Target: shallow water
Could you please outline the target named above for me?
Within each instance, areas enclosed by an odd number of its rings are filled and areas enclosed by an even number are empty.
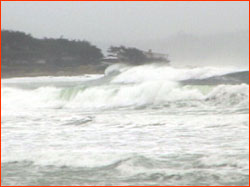
[[[2,115],[2,149],[1,181],[2,185],[249,185],[249,84],[205,85],[182,85],[179,81],[190,79],[198,79],[207,78],[237,71],[233,69],[220,69],[211,67],[188,69],[178,69],[171,67],[149,65],[136,67],[113,66],[106,70],[106,75],[85,76],[77,77],[50,77],[6,79],[2,80],[2,103],[1,107]]]

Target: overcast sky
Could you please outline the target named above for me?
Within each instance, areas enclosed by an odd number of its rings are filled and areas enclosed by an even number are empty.
[[[174,34],[182,32],[197,35],[218,33],[225,32],[232,32],[244,30],[248,30],[249,26],[249,2],[83,2],[14,2],[2,1],[2,29],[7,29],[24,31],[31,34],[36,37],[58,37],[62,36],[73,39],[85,39],[94,42],[99,42],[114,43],[126,41],[127,42],[137,40],[147,40],[165,38]]]

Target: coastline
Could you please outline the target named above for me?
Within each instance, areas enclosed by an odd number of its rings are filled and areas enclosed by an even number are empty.
[[[63,67],[57,68],[41,66],[39,67],[2,67],[1,70],[1,79],[13,78],[22,77],[29,77],[48,76],[77,76],[87,74],[103,74],[105,69],[105,67],[96,65],[79,65],[81,66],[67,67]]]

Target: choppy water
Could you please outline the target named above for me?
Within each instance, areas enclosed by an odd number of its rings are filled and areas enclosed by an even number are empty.
[[[222,75],[238,71],[237,69],[207,67],[188,69],[181,69],[165,66],[148,65],[136,67],[118,66],[108,67],[105,75],[98,75],[75,77],[48,77],[3,79],[1,92],[2,98],[1,113],[2,120],[1,127],[2,133],[1,162],[1,185],[8,185],[172,185],[249,185],[249,86],[242,78],[241,73],[222,84],[225,79]],[[218,76],[222,76],[221,81],[211,84],[214,76],[217,80]],[[203,80],[201,84],[193,84],[195,79]]]

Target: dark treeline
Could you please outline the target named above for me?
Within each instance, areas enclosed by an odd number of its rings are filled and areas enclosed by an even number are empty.
[[[143,64],[153,62],[169,62],[165,55],[154,53],[150,50],[146,52],[135,48],[130,48],[122,46],[116,47],[111,46],[109,50],[109,56],[105,58],[104,57],[101,50],[87,41],[77,40],[70,40],[62,38],[49,38],[39,39],[35,38],[30,35],[23,32],[16,31],[2,30],[1,33],[1,72],[2,77],[24,76],[61,75],[73,75],[89,73],[103,73],[106,66],[112,63],[118,63],[120,62],[135,65]]]
[[[30,35],[26,34],[22,32],[14,31],[3,30],[1,33],[1,46],[2,58],[1,60],[3,65],[20,64],[43,64],[65,66],[69,65],[96,64],[104,57],[100,49],[86,41],[79,41],[63,39],[64,38],[54,39],[50,38],[38,39],[34,38]]]

